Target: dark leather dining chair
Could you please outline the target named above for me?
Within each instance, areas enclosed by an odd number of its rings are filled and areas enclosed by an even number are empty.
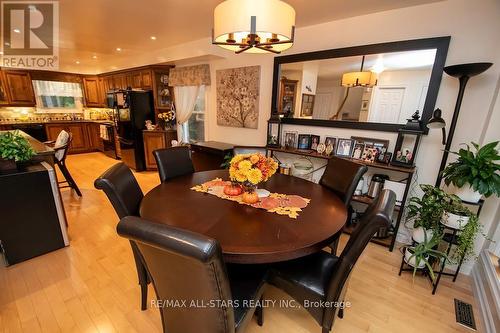
[[[187,146],[180,146],[176,147],[173,147],[155,150],[152,152],[156,161],[159,173],[160,179],[162,183],[179,176],[194,173],[194,168],[189,147]]]
[[[96,188],[104,191],[120,219],[126,216],[139,216],[139,207],[144,195],[137,181],[129,168],[123,163],[117,163],[106,171],[98,178],[95,180],[94,185]],[[150,281],[148,276],[138,249],[136,243],[130,242],[137,270],[138,278],[141,291],[141,310],[146,310],[147,306],[147,289]]]
[[[354,192],[360,180],[368,169],[366,166],[344,158],[332,157],[328,162],[327,166],[324,173],[320,179],[319,183],[332,191],[341,198],[348,211],[348,216],[346,222],[350,221],[352,209],[350,205]],[[342,230],[337,235],[334,242],[330,246],[333,254],[336,254],[339,240]]]
[[[265,284],[265,270],[245,265],[233,265],[226,268],[219,243],[215,240],[202,235],[163,224],[150,222],[136,217],[126,217],[119,222],[117,228],[118,234],[136,243],[144,259],[157,296],[164,332],[175,333],[204,333],[241,332],[251,318],[256,308],[253,304],[246,304],[242,301],[255,302],[261,298]],[[177,307],[167,302],[179,302]],[[258,311],[257,316],[263,312]],[[182,301],[186,302],[184,307]]]
[[[389,227],[394,208],[396,196],[391,190],[384,190],[369,208],[352,234],[347,244],[339,257],[324,251],[287,262],[274,265],[269,272],[268,282],[286,292],[302,305],[313,304],[312,302],[330,302],[329,305],[333,305],[337,302],[344,302],[345,294],[351,272],[359,257],[379,227]],[[304,307],[322,327],[322,333],[326,333],[331,330],[336,316],[343,317],[344,308],[332,306],[318,307],[314,306]]]

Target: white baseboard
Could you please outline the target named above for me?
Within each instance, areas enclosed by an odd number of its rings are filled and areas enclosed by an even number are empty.
[[[481,251],[481,253],[472,271],[472,275],[473,279],[472,284],[475,297],[478,302],[479,308],[486,333],[491,333],[500,332],[500,282],[495,271],[495,267],[487,250]]]

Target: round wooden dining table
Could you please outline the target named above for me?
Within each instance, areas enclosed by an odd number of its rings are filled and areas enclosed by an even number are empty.
[[[300,195],[311,200],[308,206],[302,209],[296,219],[220,198],[214,195],[194,191],[190,188],[216,178],[228,179],[228,170],[213,170],[182,176],[159,185],[146,194],[141,204],[140,211],[141,217],[148,220],[196,232],[217,240],[220,243],[225,262],[251,264],[276,262],[294,259],[319,251],[334,240],[334,236],[346,223],[347,211],[342,201],[333,192],[322,186],[296,177],[279,174],[275,175],[265,183],[259,184],[259,188],[264,188],[273,193]]]

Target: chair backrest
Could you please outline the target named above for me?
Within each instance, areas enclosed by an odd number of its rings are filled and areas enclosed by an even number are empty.
[[[216,240],[188,231],[134,217],[126,217],[120,221],[117,228],[118,234],[136,243],[143,257],[156,292],[164,332],[182,332],[189,333],[202,332],[206,333],[235,332],[234,311],[231,306],[226,307],[217,305],[232,299],[227,272],[223,260],[220,246]],[[217,306],[204,308],[191,306],[194,304],[201,305],[215,304]],[[183,306],[180,301],[188,302]]]
[[[330,280],[327,292],[327,301],[343,301],[342,296],[345,290],[346,285],[352,270],[358,259],[375,233],[382,227],[389,227],[391,223],[396,200],[396,196],[394,192],[390,190],[383,190],[375,201],[368,207],[366,212],[351,235],[339,258],[337,265],[337,270]],[[324,322],[322,327],[330,327],[333,322],[337,308],[333,307],[326,307],[323,318],[327,321],[326,326]]]
[[[95,180],[94,185],[96,188],[104,191],[114,208],[120,219],[126,216],[139,216],[139,208],[143,197],[143,193],[136,179],[129,168],[123,163],[117,163],[106,171],[98,178]]]
[[[61,130],[61,131],[58,135],[54,144],[54,149],[56,150],[55,154],[54,154],[57,161],[64,161],[66,157],[70,145],[72,141],[72,133],[64,130]]]
[[[178,146],[167,148],[152,151],[156,161],[159,173],[160,179],[162,183],[179,176],[194,173],[194,168],[191,156],[191,152],[188,146]]]
[[[234,146],[233,149],[233,153],[234,155],[241,154],[248,154],[259,153],[265,156],[266,156],[267,152],[267,150],[265,147],[255,146]]]
[[[352,197],[361,177],[365,174],[368,168],[364,165],[345,159],[336,157],[332,157],[328,163],[324,173],[321,178],[319,183],[324,186],[330,189],[341,198],[346,206],[349,206]]]

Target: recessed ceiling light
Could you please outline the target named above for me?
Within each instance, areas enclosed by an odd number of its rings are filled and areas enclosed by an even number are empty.
[[[3,43],[7,46],[10,46],[10,43],[8,42]]]
[[[75,61],[76,64],[80,64],[80,61],[76,60],[78,61]]]
[[[118,48],[117,46],[116,51],[121,52],[122,50],[119,46]]]
[[[92,59],[97,59],[97,57],[98,56],[94,55],[93,54]]]
[[[150,39],[152,40],[156,40],[157,39],[156,36],[151,36]]]
[[[16,29],[18,28],[14,29],[13,28],[13,32],[17,33],[21,33],[20,29]]]
[[[3,55],[4,54],[3,51],[0,51],[0,55]]]

